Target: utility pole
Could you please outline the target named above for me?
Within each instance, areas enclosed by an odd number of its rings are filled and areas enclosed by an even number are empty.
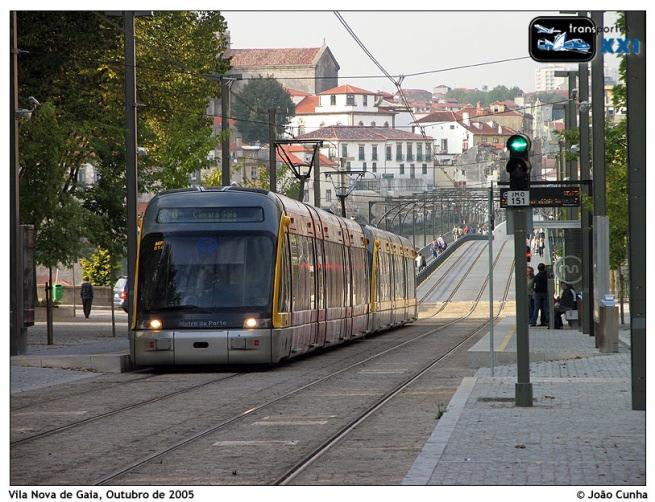
[[[22,261],[23,249],[23,243],[20,225],[20,190],[19,167],[19,134],[18,99],[18,67],[17,22],[17,11],[11,11],[10,18],[11,57],[10,64],[10,156],[10,240],[11,244],[10,255],[10,329],[10,355],[24,354],[27,350],[26,330],[23,326],[23,265]]]
[[[597,309],[596,303],[609,289],[609,243],[607,238],[603,239],[602,236],[608,237],[609,225],[607,214],[605,163],[605,140],[604,136],[605,122],[604,91],[604,56],[600,50],[592,62],[591,67],[592,80],[591,85],[592,117],[592,149],[593,199],[593,245],[592,249],[594,272],[590,294],[594,296],[592,315]],[[599,39],[602,40],[603,26],[603,11],[591,11],[591,18],[599,31]],[[596,327],[594,323],[594,332]]]
[[[490,348],[490,358],[491,376],[493,377],[495,373],[495,358],[494,335],[494,320],[493,297],[493,246],[494,224],[493,201],[493,182],[492,180],[489,190],[489,196],[488,206],[489,210],[488,219],[488,241],[489,277],[488,281],[489,287],[489,326]]]
[[[269,188],[271,192],[276,192],[277,179],[276,164],[277,166],[276,157],[276,149],[275,142],[277,138],[276,123],[276,109],[271,107],[268,111],[269,117],[269,184]]]
[[[593,304],[592,285],[593,267],[591,226],[592,222],[592,212],[582,205],[580,211],[582,242],[582,293],[583,303],[582,312],[579,313],[582,332],[593,336]],[[590,161],[589,104],[589,68],[587,63],[580,63],[578,67],[579,85],[579,98],[580,158],[580,180],[587,183],[582,184],[581,189],[585,195],[590,196]],[[581,11],[578,16],[587,16],[587,11]]]
[[[313,183],[314,197],[314,205],[317,209],[321,207],[321,202],[320,179],[320,149],[314,157],[313,175],[314,177]]]
[[[123,16],[124,29],[125,79],[125,84],[126,144],[126,186],[127,192],[126,196],[127,212],[127,241],[128,295],[128,329],[132,329],[134,321],[133,316],[134,310],[134,291],[136,264],[137,232],[137,102],[136,94],[135,11],[124,11]]]
[[[223,77],[220,78],[221,92],[221,151],[222,155],[221,159],[222,173],[222,179],[221,184],[224,186],[230,186],[230,152],[229,113],[229,89],[230,81]]]
[[[626,83],[627,87],[627,123],[628,153],[629,241],[630,301],[631,335],[632,404],[633,410],[646,410],[646,216],[646,32],[646,11],[626,11],[626,37],[633,41],[631,48],[635,49],[634,41],[639,40],[639,53],[626,55],[627,69]]]

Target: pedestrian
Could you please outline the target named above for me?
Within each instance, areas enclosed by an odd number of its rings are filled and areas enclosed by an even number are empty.
[[[435,258],[438,256],[439,252],[439,244],[437,239],[435,239],[432,243],[431,247],[432,253]]]
[[[88,319],[90,314],[94,295],[93,288],[87,277],[84,277],[83,282],[80,289],[80,294],[82,301],[84,316]]]
[[[529,316],[529,323],[531,323],[534,315],[534,278],[535,276],[533,267],[527,267],[527,278],[528,276],[527,283],[528,296]]]
[[[538,264],[538,272],[534,278],[534,288],[533,297],[534,305],[533,316],[530,322],[530,326],[536,326],[537,317],[541,311],[540,326],[548,327],[548,310],[549,306],[548,291],[548,279],[544,262]]]
[[[577,307],[576,294],[572,287],[567,283],[561,282],[562,293],[560,298],[555,299],[556,302],[554,306],[554,329],[562,329],[563,323],[561,316],[564,313],[570,310],[575,310]]]
[[[453,238],[454,242],[455,241],[458,239],[459,229],[457,226],[458,225],[455,225],[452,230]]]
[[[415,261],[417,272],[420,272],[422,269],[422,256],[419,252],[416,256]]]

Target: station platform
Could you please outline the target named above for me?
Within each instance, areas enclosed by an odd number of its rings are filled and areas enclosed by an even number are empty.
[[[545,327],[530,327],[529,332],[529,343],[530,361],[536,362],[589,357],[597,354],[598,350],[595,346],[595,337],[584,335],[578,330],[565,327],[557,330],[550,330]],[[516,324],[514,316],[507,316],[494,325],[494,344],[495,364],[500,365],[516,364]],[[484,366],[490,366],[490,334],[488,331],[468,352],[469,365],[475,369]],[[619,352],[629,352],[629,331],[619,331]]]
[[[595,347],[594,338],[575,330],[550,330],[530,327],[530,378],[533,388],[533,407],[515,407],[516,362],[514,318],[510,317],[497,324],[498,341],[497,361],[515,360],[496,366],[493,378],[489,367],[480,368],[473,377],[465,377],[405,478],[402,485],[598,485],[609,486],[646,485],[645,411],[632,411],[629,331],[621,331],[618,353],[602,354]],[[488,366],[489,341],[487,337],[471,349],[472,357],[485,359],[485,346]]]

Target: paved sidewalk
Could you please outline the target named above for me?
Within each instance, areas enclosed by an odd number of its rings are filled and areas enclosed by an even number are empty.
[[[63,309],[55,314],[53,344],[47,345],[47,327],[45,322],[39,321],[27,330],[27,353],[10,357],[11,369],[10,374],[11,394],[96,376],[101,373],[114,373],[126,371],[129,367],[129,341],[127,335],[127,315],[121,311],[115,311],[115,337],[112,329],[110,309],[94,309],[90,318],[85,320],[81,310],[77,310],[76,317],[72,317],[72,310],[68,312]]]
[[[583,353],[563,360],[531,362],[531,381],[533,385],[534,407],[523,408],[514,406],[516,365],[497,366],[493,378],[489,368],[480,368],[473,378],[465,378],[403,482],[409,485],[645,485],[645,412],[631,410],[630,352],[624,347],[616,354],[601,354],[594,348],[594,339],[579,332],[570,332],[556,340],[563,354]],[[629,342],[629,332],[621,332],[621,346]]]

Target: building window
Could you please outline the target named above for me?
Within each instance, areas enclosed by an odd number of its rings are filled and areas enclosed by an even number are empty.
[[[372,145],[372,159],[373,161],[377,161],[378,159],[377,149],[377,145]]]
[[[372,171],[373,173],[377,172],[377,164],[376,162],[372,162]]]
[[[360,144],[359,146],[358,159],[359,160],[365,160],[365,145]]]
[[[392,161],[392,147],[391,145],[387,145],[386,148],[386,160],[390,161],[391,159]]]
[[[352,162],[348,161],[346,163],[346,167],[349,171],[351,168],[351,163]]]
[[[428,164],[424,163],[422,165],[422,174],[425,175],[427,174],[427,165]]]
[[[362,169],[363,171],[367,171],[367,164],[368,163],[364,162],[362,164]]]
[[[347,100],[346,104],[349,106],[354,106],[355,104],[355,99],[354,95],[350,94],[347,94]]]
[[[363,106],[367,106],[367,95],[363,95]]]
[[[331,203],[332,201],[332,192],[329,188],[326,192],[325,198],[327,203]]]
[[[399,165],[399,172],[401,175],[404,174],[405,169],[404,168],[404,164],[402,163],[400,164]]]
[[[426,143],[425,146],[425,160],[430,161],[432,157],[431,150],[431,143]]]
[[[251,170],[251,179],[253,180],[257,180],[257,167],[252,167]]]
[[[417,153],[416,160],[418,161],[422,161],[423,159],[423,146],[421,143],[417,143]]]
[[[409,161],[413,160],[413,152],[412,143],[408,142],[407,145],[407,160]]]
[[[410,164],[410,178],[415,178],[415,164]]]
[[[455,126],[454,125],[450,125],[450,129],[453,130],[455,129]]]
[[[374,121],[371,122],[371,127],[376,127],[376,122]]]
[[[401,161],[403,160],[402,149],[402,143],[396,143],[396,159],[397,161]]]
[[[386,121],[385,120],[384,127],[388,128],[389,127],[389,123]]]
[[[86,184],[86,169],[84,168],[80,168],[78,172],[78,182],[81,186],[82,185]]]
[[[463,152],[466,152],[468,150],[469,146],[468,138],[467,138],[463,140],[462,149]]]
[[[341,145],[341,157],[347,158],[348,157],[347,144],[345,144],[345,143]]]
[[[330,104],[331,106],[335,106],[336,104],[336,95],[331,95],[330,98]]]
[[[448,152],[448,140],[446,139],[441,139],[441,151],[444,152]]]

